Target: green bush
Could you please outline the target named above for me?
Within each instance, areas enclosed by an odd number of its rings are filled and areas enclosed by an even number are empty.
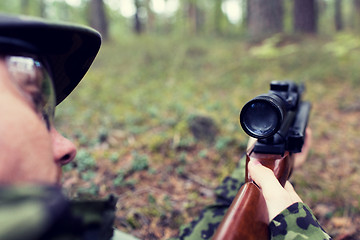
[[[133,158],[131,168],[132,172],[133,170],[134,172],[143,170],[148,169],[149,165],[149,160],[147,155],[141,155],[136,152],[133,153]]]
[[[77,154],[75,159],[78,171],[81,172],[88,170],[94,169],[96,166],[96,160],[92,156],[90,153],[83,149],[80,149]]]

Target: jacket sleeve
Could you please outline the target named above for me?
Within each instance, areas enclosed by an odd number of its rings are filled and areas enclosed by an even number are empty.
[[[19,240],[26,239],[49,240],[59,240],[106,239],[111,239],[113,232],[113,223],[115,216],[114,212],[116,201],[113,197],[103,201],[69,201],[62,193],[61,189],[53,186],[0,186],[0,222],[3,223],[0,229],[0,239],[6,239]]]
[[[317,220],[308,206],[302,203],[298,202],[290,206],[274,218],[270,223],[269,227],[271,238],[271,240],[283,240],[288,239],[309,240],[307,239],[316,240],[327,240],[331,238],[324,230],[320,225]]]

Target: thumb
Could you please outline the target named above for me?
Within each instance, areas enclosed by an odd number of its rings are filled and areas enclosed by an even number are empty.
[[[250,161],[248,165],[248,169],[250,174],[251,179],[254,180],[257,185],[262,189],[264,197],[269,199],[269,200],[273,197],[274,193],[274,192],[283,191],[284,189],[279,182],[275,176],[272,170],[264,166],[260,163],[257,161]]]
[[[285,189],[288,193],[291,199],[295,202],[303,202],[301,198],[299,196],[295,191],[292,185],[289,181],[287,181],[284,187]]]
[[[251,178],[259,185],[262,190],[263,195],[268,209],[269,217],[270,221],[285,209],[289,206],[296,202],[292,199],[290,194],[283,188],[275,176],[272,170],[262,165],[256,161],[250,161],[248,164],[248,168]]]

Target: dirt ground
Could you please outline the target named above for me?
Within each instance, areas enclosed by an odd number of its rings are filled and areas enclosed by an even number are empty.
[[[125,173],[120,184],[114,184],[121,169],[129,168],[133,156],[131,152],[123,154],[120,161],[115,162],[103,155],[104,149],[109,149],[120,143],[121,132],[113,131],[105,142],[91,152],[97,159],[95,177],[90,181],[85,181],[76,169],[65,172],[64,185],[71,196],[80,197],[79,188],[90,188],[93,184],[97,186],[96,197],[104,197],[112,193],[118,197],[116,227],[122,230],[142,239],[166,239],[177,234],[179,226],[192,220],[204,206],[212,203],[214,190],[224,176],[230,172],[240,158],[244,150],[242,146],[230,145],[226,151],[220,152],[213,147],[200,142],[183,148],[172,148],[171,141],[165,143],[157,150],[157,154],[149,153],[152,157],[151,164],[142,170]],[[309,158],[302,168],[295,172],[292,179],[296,189],[302,198],[313,210],[321,224],[334,239],[339,240],[360,239],[360,226],[359,197],[360,189],[359,178],[360,174],[359,155],[360,138],[358,137],[360,121],[360,97],[347,86],[332,84],[330,92],[322,96],[323,88],[314,89],[314,93],[318,98],[313,106],[310,126],[313,130],[313,147]]]

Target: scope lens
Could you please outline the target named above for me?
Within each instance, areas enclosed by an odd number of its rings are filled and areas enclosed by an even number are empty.
[[[282,121],[281,116],[279,109],[274,106],[271,102],[264,100],[257,99],[249,102],[244,107],[241,113],[240,117],[240,121],[243,128],[246,133],[251,136],[257,138],[265,138],[275,134],[278,130]]]

